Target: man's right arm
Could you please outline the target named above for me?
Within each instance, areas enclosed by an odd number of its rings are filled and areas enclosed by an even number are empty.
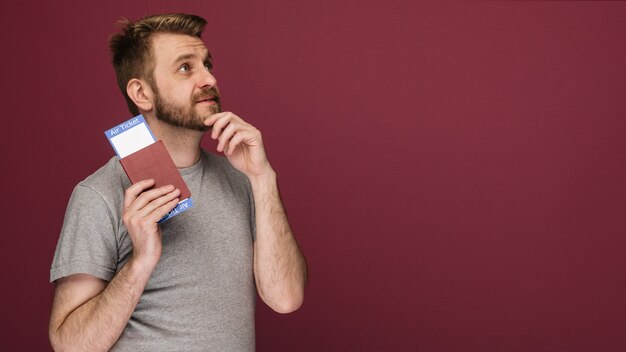
[[[56,287],[50,326],[50,340],[55,351],[106,351],[110,349],[120,336],[137,304],[153,269],[140,264],[132,258],[127,263],[108,284],[104,280],[85,274],[76,274],[59,280]]]
[[[157,222],[178,203],[179,190],[167,186],[143,192],[154,184],[153,180],[140,181],[128,188],[125,194],[123,220],[133,244],[133,255],[126,264],[109,283],[93,276],[85,274],[76,274],[57,280],[49,330],[50,341],[55,351],[107,351],[114,345],[123,331],[134,310],[161,255],[161,232]]]

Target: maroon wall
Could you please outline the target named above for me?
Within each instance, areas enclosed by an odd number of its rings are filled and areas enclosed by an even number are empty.
[[[4,6],[2,13],[2,176],[3,194],[0,267],[2,271],[0,351],[48,351],[46,330],[52,295],[48,272],[70,192],[74,185],[114,155],[102,131],[130,117],[116,85],[107,50],[107,39],[118,17],[177,11],[198,13],[209,20],[205,41],[212,52],[225,106],[263,130],[270,160],[278,172],[283,195],[294,229],[310,264],[310,281],[304,306],[294,314],[281,316],[259,304],[257,319],[258,351],[626,351],[626,4],[620,3],[421,3],[393,1],[293,2],[200,1],[176,6],[162,2],[42,2],[20,1]]]

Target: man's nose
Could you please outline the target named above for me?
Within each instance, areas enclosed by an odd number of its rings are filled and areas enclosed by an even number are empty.
[[[201,76],[199,77],[198,86],[201,88],[206,86],[213,87],[216,85],[216,80],[215,78],[209,70],[202,70]]]

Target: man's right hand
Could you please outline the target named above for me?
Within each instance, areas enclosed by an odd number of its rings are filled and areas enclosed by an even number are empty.
[[[180,190],[171,185],[145,191],[154,185],[154,180],[150,179],[138,182],[129,187],[125,192],[124,203],[124,208],[122,216],[123,222],[127,229],[133,245],[133,260],[144,265],[150,270],[154,269],[160,258],[162,249],[162,234],[157,222],[177,205],[179,198]]]

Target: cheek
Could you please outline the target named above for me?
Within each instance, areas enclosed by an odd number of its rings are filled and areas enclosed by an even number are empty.
[[[193,88],[192,84],[186,80],[178,80],[172,77],[164,77],[164,75],[159,72],[155,72],[156,83],[157,83],[159,94],[163,100],[171,104],[181,105],[182,104],[188,104],[192,100]]]
[[[189,105],[191,99],[189,95],[177,89],[171,89],[167,91],[160,92],[161,97],[167,102],[172,105],[181,106]]]
[[[193,99],[193,91],[192,87],[189,87],[185,85],[179,85],[181,86],[172,87],[170,91],[170,96],[175,103],[180,104],[189,104]]]

